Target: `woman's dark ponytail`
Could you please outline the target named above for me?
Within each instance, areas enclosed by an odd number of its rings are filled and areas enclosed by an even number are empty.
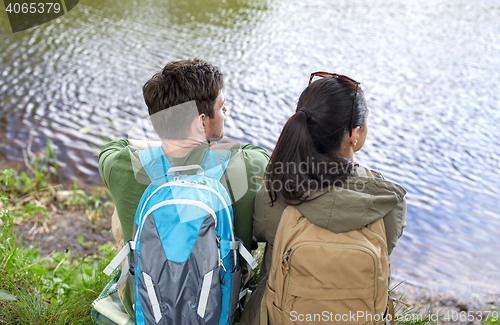
[[[272,190],[269,191],[272,203],[276,200],[279,192],[283,190],[281,187],[279,191],[274,191],[276,183],[281,183],[283,186],[298,176],[298,170],[293,168],[289,171],[287,167],[293,162],[300,161],[303,156],[308,154],[309,149],[313,147],[313,143],[308,130],[308,118],[305,113],[298,111],[287,121],[283,128],[275,148],[287,148],[287,150],[274,150],[271,161],[267,167],[265,183],[267,188]],[[303,193],[298,193],[289,194],[289,190],[285,196],[296,196],[300,197]]]
[[[326,189],[337,184],[351,175],[354,169],[352,161],[338,154],[350,122],[351,115],[354,85],[350,85],[347,81],[330,78],[326,78],[315,81],[304,90],[299,99],[296,112],[285,124],[276,145],[266,172],[265,184],[273,204],[278,199],[282,199],[286,204],[297,205],[308,199],[311,191]],[[362,92],[358,90],[357,103],[353,117],[356,126],[363,126],[364,116],[366,109]]]

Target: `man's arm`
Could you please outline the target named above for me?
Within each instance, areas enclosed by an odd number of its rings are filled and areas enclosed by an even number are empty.
[[[256,195],[262,185],[265,169],[269,160],[269,154],[265,149],[259,146],[248,144],[241,144],[240,154],[243,161],[243,165],[240,170],[236,170],[229,174],[232,188],[231,191],[233,195],[232,199],[236,201],[232,204],[235,218],[235,233],[244,243],[247,249],[251,249],[252,237],[253,233],[252,229],[254,205]],[[239,190],[244,189],[244,191]]]
[[[101,149],[98,160],[99,172],[105,184],[109,189],[108,183],[110,172],[115,161],[115,157],[125,148],[129,146],[129,145],[141,150],[154,146],[161,145],[161,141],[148,141],[142,140],[121,138],[110,142],[104,145]]]
[[[105,184],[109,188],[109,180],[112,168],[114,164],[116,156],[120,153],[121,150],[125,148],[131,143],[126,139],[117,139],[119,140],[114,140],[106,144],[101,148],[101,152],[99,154],[98,160],[98,164],[99,172]]]

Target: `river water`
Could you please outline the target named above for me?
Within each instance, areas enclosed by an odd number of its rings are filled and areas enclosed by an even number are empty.
[[[96,157],[99,147],[108,139],[125,136],[136,119],[147,114],[141,91],[142,85],[168,61],[191,57],[199,57],[218,65],[225,74],[226,118],[226,135],[241,141],[256,143],[272,150],[282,126],[293,111],[298,96],[306,85],[310,72],[321,70],[345,74],[361,82],[370,108],[369,133],[366,145],[355,158],[363,165],[379,170],[388,178],[402,184],[408,191],[407,227],[392,256],[394,275],[409,282],[439,289],[451,288],[457,292],[500,294],[500,162],[500,2],[496,0],[383,0],[379,1],[347,0],[306,2],[295,0],[198,0],[176,1],[85,0],[58,20],[12,35],[5,12],[0,13],[0,160],[21,164],[30,133],[33,138],[33,151],[42,150],[47,137],[52,139],[58,153],[61,182],[77,180],[83,185],[100,184]]]

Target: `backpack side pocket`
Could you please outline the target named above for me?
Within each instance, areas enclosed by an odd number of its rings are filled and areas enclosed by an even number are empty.
[[[234,320],[235,313],[238,306],[240,290],[241,278],[241,268],[239,264],[240,263],[237,263],[231,273],[231,291],[229,309],[229,325],[230,323],[231,325]]]

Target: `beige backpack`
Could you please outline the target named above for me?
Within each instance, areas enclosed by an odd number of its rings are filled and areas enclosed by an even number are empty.
[[[276,234],[271,268],[261,311],[261,325],[269,323],[273,325],[290,324],[319,324],[323,323],[364,324],[383,324],[388,302],[388,256],[384,223],[381,219],[359,230],[336,234],[330,231],[311,224],[295,207],[289,206],[284,211]]]

